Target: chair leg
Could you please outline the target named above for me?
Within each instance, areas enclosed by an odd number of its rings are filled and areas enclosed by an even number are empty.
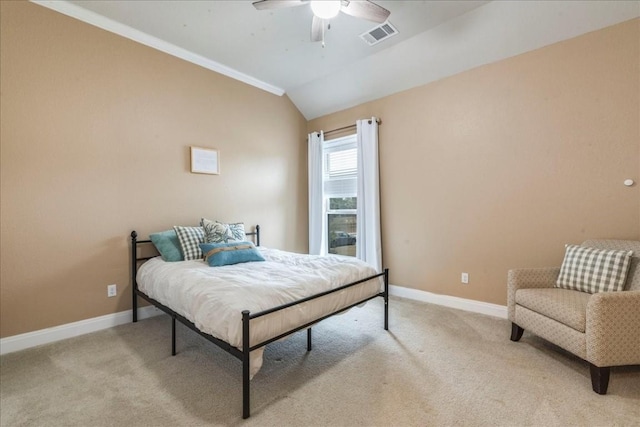
[[[610,374],[610,367],[598,367],[590,363],[590,371],[593,391],[604,396],[607,392],[608,385]]]
[[[512,322],[512,327],[511,338],[510,336],[511,341],[519,341],[523,334],[524,330],[523,328]]]

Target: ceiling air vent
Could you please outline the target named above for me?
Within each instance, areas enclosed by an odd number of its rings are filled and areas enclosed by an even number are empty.
[[[372,46],[384,40],[397,34],[398,32],[396,28],[389,22],[386,22],[360,35],[363,40],[371,46]]]

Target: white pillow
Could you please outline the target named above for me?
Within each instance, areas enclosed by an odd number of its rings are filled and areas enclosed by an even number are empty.
[[[234,223],[228,224],[201,218],[201,225],[204,230],[204,243],[226,243],[232,241],[246,241],[246,235],[243,223]]]

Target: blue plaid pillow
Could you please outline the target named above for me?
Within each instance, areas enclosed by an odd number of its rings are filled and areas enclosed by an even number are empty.
[[[204,242],[204,232],[202,227],[196,227],[174,226],[174,229],[178,237],[185,260],[193,260],[202,259],[203,255],[199,245]]]

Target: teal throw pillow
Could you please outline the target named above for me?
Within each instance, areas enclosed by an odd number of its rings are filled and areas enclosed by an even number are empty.
[[[183,261],[184,257],[181,250],[179,239],[174,229],[151,234],[150,239],[160,254],[164,261],[170,262]]]
[[[252,242],[245,241],[240,242],[218,243],[204,243],[199,245],[204,255],[205,262],[212,267],[216,267],[241,263],[261,261],[266,261],[260,252]]]

